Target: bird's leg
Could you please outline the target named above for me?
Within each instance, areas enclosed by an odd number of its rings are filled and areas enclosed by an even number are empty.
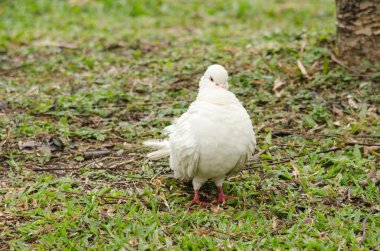
[[[201,206],[201,207],[205,207],[210,205],[210,204],[205,202],[201,202],[199,196],[199,189],[195,189],[194,192],[194,198],[191,202],[191,204],[197,204]]]
[[[216,202],[218,203],[222,203],[223,204],[228,200],[237,200],[237,197],[232,196],[228,196],[224,195],[223,189],[222,186],[217,186],[218,194],[218,198]]]

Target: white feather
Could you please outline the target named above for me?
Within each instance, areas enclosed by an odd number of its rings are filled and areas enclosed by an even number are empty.
[[[199,189],[202,184],[211,178],[219,187],[226,177],[237,173],[242,169],[254,151],[256,143],[255,136],[250,118],[246,111],[239,101],[232,92],[228,91],[227,74],[223,67],[219,66],[211,66],[201,79],[199,92],[196,100],[192,103],[187,111],[170,126],[163,130],[168,136],[168,141],[149,141],[144,144],[159,149],[147,156],[151,159],[156,159],[170,155],[170,166],[173,171],[176,178],[183,180],[193,180],[194,189]]]
[[[153,148],[157,149],[159,150],[149,153],[147,156],[149,159],[154,160],[160,159],[166,157],[168,157],[170,153],[170,145],[168,140],[159,141],[157,140],[150,140],[144,142],[144,145]]]

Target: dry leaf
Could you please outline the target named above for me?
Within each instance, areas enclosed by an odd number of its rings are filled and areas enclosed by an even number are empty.
[[[35,149],[41,146],[41,143],[36,141],[31,141],[23,142],[19,141],[18,144],[20,150],[31,151],[34,149]]]
[[[339,121],[335,121],[334,123],[333,121],[333,125],[337,126],[338,127],[342,126],[341,125]]]
[[[123,148],[126,149],[127,149],[131,148],[135,145],[127,142],[124,142],[123,144]]]
[[[278,225],[278,221],[276,217],[272,217],[272,228],[275,229],[276,229]]]
[[[304,66],[300,60],[297,60],[297,65],[301,72],[304,76],[308,76],[308,74]]]
[[[376,168],[372,168],[369,172],[368,177],[369,175],[370,180],[375,183],[378,181],[377,172]]]
[[[198,231],[198,235],[202,237],[205,236],[209,236],[211,232],[209,229],[205,228],[199,228]]]
[[[355,109],[358,109],[359,107],[359,106],[356,101],[355,101],[351,95],[348,95],[347,98],[348,98],[348,102],[351,107]]]
[[[138,242],[136,238],[132,237],[129,239],[129,244],[133,247],[137,246]]]
[[[307,41],[305,40],[303,40],[301,44],[301,48],[300,52],[303,53],[305,48],[307,44]]]
[[[217,212],[221,211],[221,209],[219,205],[217,205],[212,207],[211,206],[211,211],[214,213],[219,213]]]
[[[367,115],[375,117],[377,119],[379,119],[380,115],[379,117],[376,113],[377,112],[377,108],[375,107],[370,107],[369,109],[368,107],[367,114]]]
[[[160,190],[162,185],[162,181],[160,180],[163,178],[158,177],[154,177],[151,181],[151,183],[154,187],[156,196],[158,194]]]
[[[114,76],[118,74],[119,72],[118,68],[117,68],[113,66],[113,67],[110,68],[107,72],[107,74]]]
[[[293,172],[292,173],[295,179],[298,180],[300,176],[300,173],[298,169],[294,166],[293,167]]]
[[[261,85],[265,84],[265,81],[263,80],[254,80],[253,79],[252,84],[256,84]]]
[[[342,117],[344,115],[343,111],[338,108],[334,105],[333,106],[332,110],[334,114],[335,114],[339,117]]]
[[[273,87],[274,92],[276,90],[284,84],[284,82],[279,78],[277,78],[274,82]]]
[[[165,205],[170,212],[170,207],[167,201],[164,193],[160,193],[161,197],[164,202]]]
[[[376,151],[380,149],[380,146],[365,146],[363,147],[363,151],[366,155],[367,154],[372,151]]]
[[[275,95],[277,98],[278,98],[282,96],[284,92],[284,90],[282,90],[278,92],[276,90]]]

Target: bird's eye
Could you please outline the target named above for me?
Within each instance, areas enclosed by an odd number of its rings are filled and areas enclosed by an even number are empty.
[[[214,81],[212,77],[210,77],[210,80],[213,82]]]

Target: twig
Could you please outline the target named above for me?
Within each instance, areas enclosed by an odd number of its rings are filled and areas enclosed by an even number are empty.
[[[380,146],[380,144],[365,143],[357,142],[345,142],[344,144],[347,146],[359,145],[366,146]]]
[[[85,159],[91,159],[100,157],[105,156],[110,154],[112,152],[109,150],[101,150],[97,151],[88,151],[83,153]]]
[[[308,137],[321,137],[326,138],[330,137],[343,138],[351,137],[362,138],[380,138],[380,136],[374,135],[354,135],[330,134],[323,134],[313,133],[311,134],[307,132],[299,132],[288,130],[275,130],[277,129],[273,130],[272,135],[273,136],[279,137],[293,135],[300,135]]]
[[[67,168],[33,168],[30,170],[38,172],[53,171],[73,171],[78,170],[82,168],[88,168],[92,170],[130,170],[130,168],[120,168],[120,166],[130,163],[134,162],[135,160],[134,158],[120,163],[117,165],[116,165],[105,167],[89,167],[90,163],[84,166]]]
[[[261,156],[260,155],[265,153],[268,149],[263,149],[261,150],[253,156],[253,159],[257,159]]]

